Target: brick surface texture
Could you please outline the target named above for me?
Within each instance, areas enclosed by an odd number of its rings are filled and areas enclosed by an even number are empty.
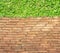
[[[25,18],[27,19],[21,18],[23,19],[19,18],[0,18],[0,53],[60,53],[60,18]]]

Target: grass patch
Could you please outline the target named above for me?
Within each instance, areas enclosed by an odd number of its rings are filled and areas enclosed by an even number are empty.
[[[46,16],[60,16],[60,0],[0,0],[0,17],[33,17]]]

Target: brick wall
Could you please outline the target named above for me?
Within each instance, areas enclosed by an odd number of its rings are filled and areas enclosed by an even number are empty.
[[[0,53],[60,53],[60,18],[28,18],[24,19],[14,18],[0,18]]]

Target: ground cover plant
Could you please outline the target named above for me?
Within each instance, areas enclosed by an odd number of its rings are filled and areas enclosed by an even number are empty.
[[[0,17],[33,17],[46,16],[60,16],[60,0],[0,0]]]

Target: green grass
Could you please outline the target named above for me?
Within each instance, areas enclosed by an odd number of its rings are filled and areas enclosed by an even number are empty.
[[[60,0],[0,0],[0,17],[33,17],[46,16],[60,16]]]

